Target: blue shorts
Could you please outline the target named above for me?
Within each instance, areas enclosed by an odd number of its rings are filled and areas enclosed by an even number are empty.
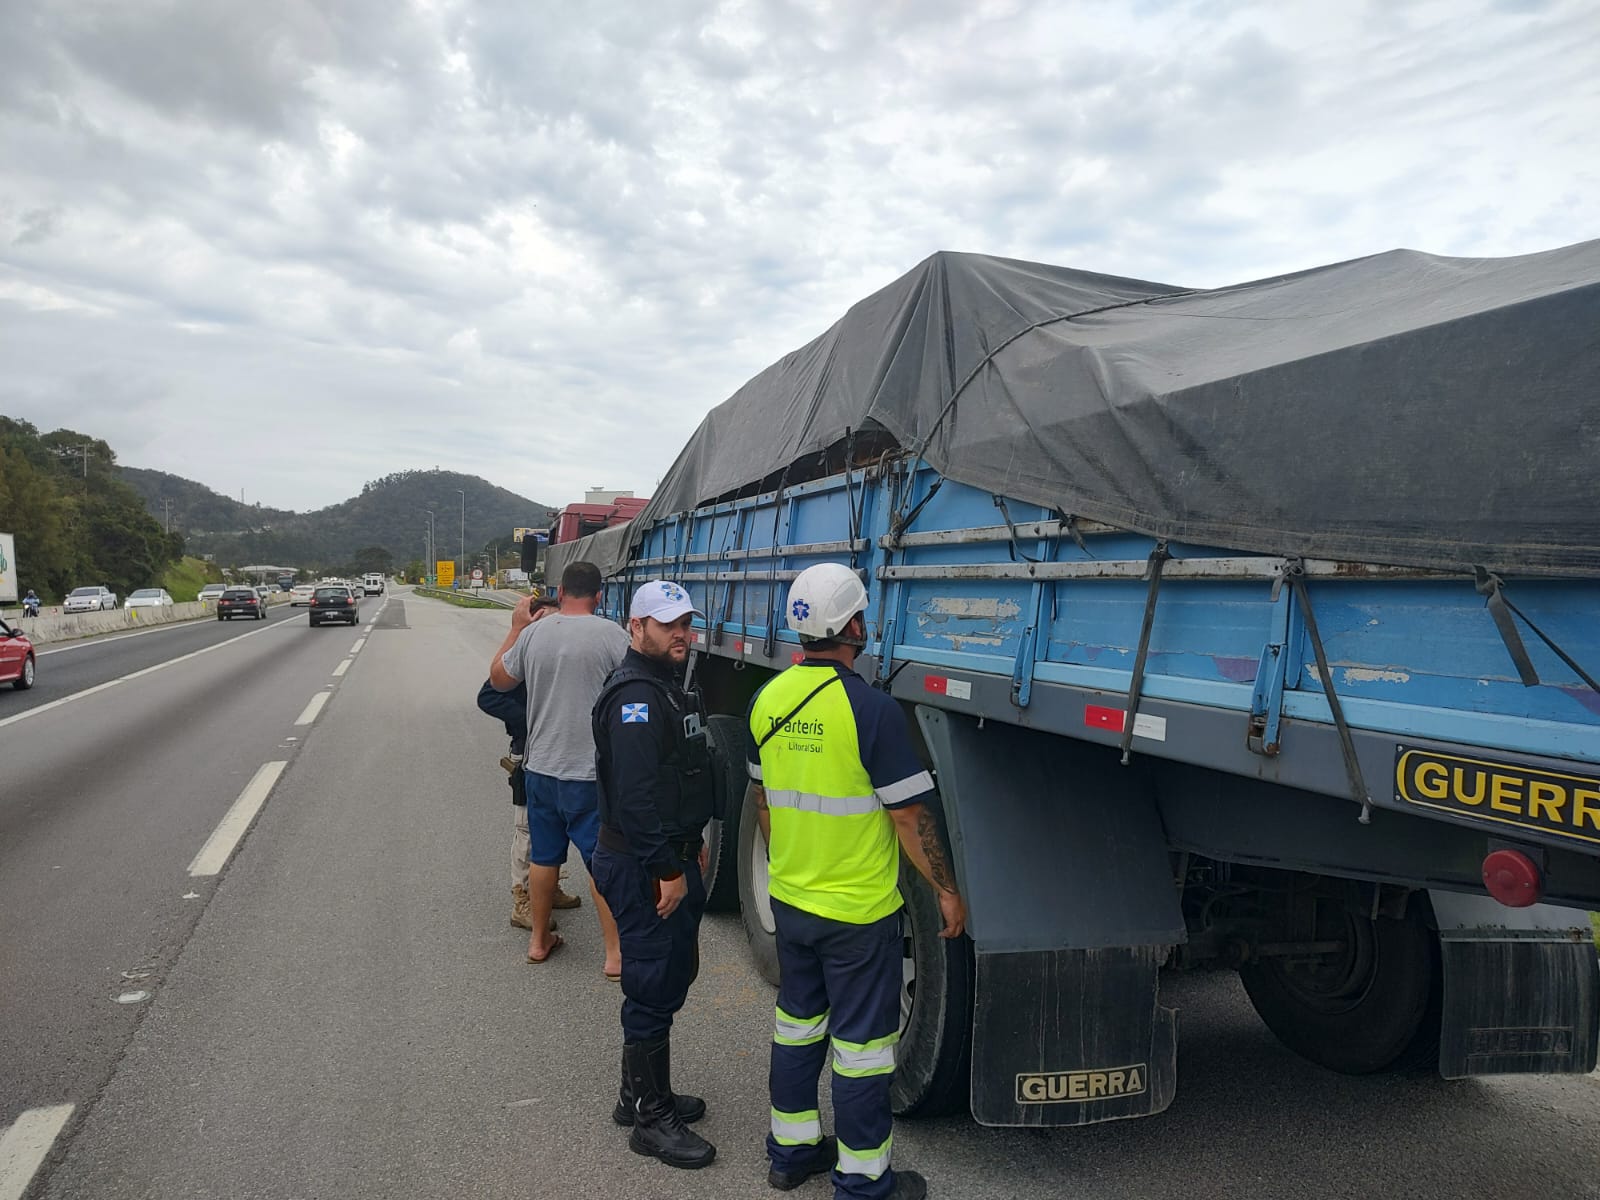
[[[530,845],[529,860],[531,864],[550,867],[562,865],[567,861],[569,844],[576,845],[587,869],[595,850],[599,824],[597,805],[597,783],[592,780],[565,780],[527,770],[525,784]]]

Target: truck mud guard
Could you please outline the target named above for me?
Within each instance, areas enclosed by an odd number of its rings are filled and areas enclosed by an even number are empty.
[[[1068,1126],[1157,1113],[1171,1104],[1176,1082],[1176,1013],[1159,1003],[1158,973],[1170,946],[1185,940],[1184,924],[1161,823],[1141,775],[1122,769],[1113,750],[917,705],[916,716],[933,760],[976,950],[971,1106],[976,1121],[995,1126]]]
[[[1600,964],[1585,912],[1548,905],[1509,909],[1488,897],[1434,890],[1429,894],[1439,930],[1443,975],[1439,1070],[1445,1078],[1517,1073],[1587,1073],[1595,1070],[1600,1035]]]

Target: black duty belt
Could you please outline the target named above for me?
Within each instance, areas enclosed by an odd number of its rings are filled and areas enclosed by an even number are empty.
[[[597,837],[598,843],[613,852],[638,856],[621,831],[612,826],[601,824]],[[699,837],[690,839],[666,839],[667,848],[679,859],[686,862],[697,860],[703,843]]]

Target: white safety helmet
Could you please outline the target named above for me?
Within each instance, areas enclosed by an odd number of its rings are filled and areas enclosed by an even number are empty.
[[[854,640],[839,637],[852,618],[866,609],[868,602],[867,591],[855,571],[840,563],[822,563],[805,569],[796,577],[789,589],[786,610],[787,625],[799,635],[802,641],[839,640],[857,644]]]

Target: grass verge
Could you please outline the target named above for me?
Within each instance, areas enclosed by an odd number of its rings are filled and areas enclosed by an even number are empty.
[[[169,565],[164,573],[158,586],[164,587],[177,603],[194,602],[201,588],[208,582],[221,582],[220,573],[213,564],[192,556],[186,556],[178,563]]]
[[[415,590],[417,594],[437,598],[460,607],[509,611],[506,605],[473,597],[464,597],[454,592],[427,588],[417,586]]]

